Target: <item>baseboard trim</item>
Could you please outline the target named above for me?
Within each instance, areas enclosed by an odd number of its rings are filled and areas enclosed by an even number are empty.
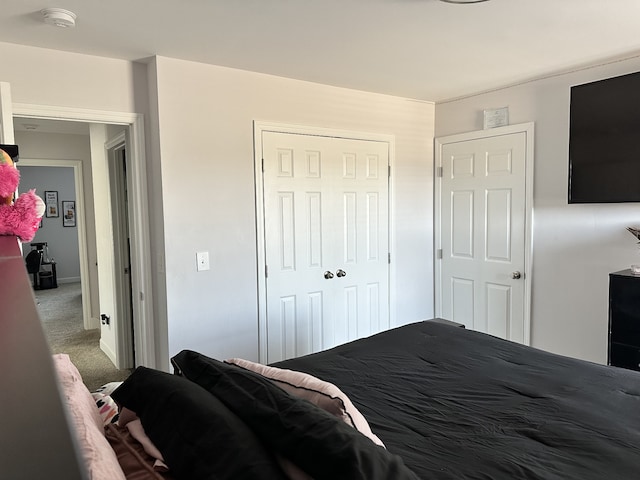
[[[89,321],[89,328],[86,328],[86,330],[88,329],[89,330],[96,329],[100,328],[100,319],[97,317],[91,317]]]
[[[115,351],[114,353],[105,342],[104,342],[101,337],[100,343],[100,347],[101,349],[107,356],[111,361],[116,368],[117,368]]]
[[[81,276],[76,276],[78,277],[67,277],[63,278],[57,277],[57,282],[58,284],[62,284],[77,283],[81,281]]]

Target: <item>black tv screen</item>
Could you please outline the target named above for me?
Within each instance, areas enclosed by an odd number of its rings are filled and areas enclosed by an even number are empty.
[[[570,117],[569,160],[569,184],[568,199],[569,203],[605,203],[640,202],[640,72],[571,87]]]

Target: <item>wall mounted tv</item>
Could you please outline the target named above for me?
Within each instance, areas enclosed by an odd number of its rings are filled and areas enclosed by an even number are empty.
[[[571,87],[569,155],[569,182],[568,199],[569,203],[607,203],[640,202],[640,72]]]

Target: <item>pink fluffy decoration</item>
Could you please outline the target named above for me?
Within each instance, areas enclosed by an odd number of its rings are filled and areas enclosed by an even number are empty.
[[[0,163],[0,200],[8,198],[12,196],[16,189],[19,182],[20,175],[19,171],[12,165],[5,163]]]
[[[41,198],[36,195],[34,190],[30,190],[17,198],[13,205],[0,205],[0,235],[16,235],[24,242],[28,242],[32,240],[39,226],[40,220],[44,211],[44,203]]]

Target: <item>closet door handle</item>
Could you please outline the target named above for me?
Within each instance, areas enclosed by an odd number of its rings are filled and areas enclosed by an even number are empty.
[[[324,274],[324,278],[326,279],[330,279],[334,278],[334,274],[333,273],[329,271],[325,271]]]
[[[336,273],[336,274],[338,277],[342,277],[346,276],[346,272],[344,270],[340,269],[338,269]]]

